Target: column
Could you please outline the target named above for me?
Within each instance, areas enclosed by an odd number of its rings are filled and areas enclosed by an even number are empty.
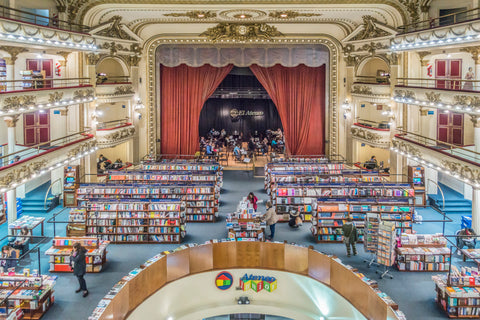
[[[15,80],[14,77],[15,74],[14,69],[14,59],[9,57],[5,57],[4,59],[6,63],[6,80],[9,81]],[[12,82],[7,82],[7,91],[13,91],[14,89],[14,83]]]
[[[18,119],[18,116],[12,116],[10,117],[5,117],[4,120],[7,125],[7,132],[8,150],[8,154],[11,154],[15,152],[15,148],[16,142],[15,135],[16,123]],[[7,198],[8,224],[13,223],[17,218],[16,195],[16,188],[11,190],[7,191]],[[14,156],[9,156],[8,162],[13,161]],[[13,234],[11,230],[9,230],[9,234]]]
[[[472,207],[472,227],[477,235],[480,231],[480,189],[478,188],[473,188]]]
[[[476,153],[480,153],[480,122],[478,121],[479,117],[480,116],[474,115],[470,115],[474,128],[474,150]],[[475,155],[476,160],[477,159],[480,159],[480,155]]]
[[[354,101],[351,97],[350,93],[355,77],[354,68],[355,70],[355,58],[349,58],[351,59],[345,58],[346,66],[346,71],[345,76],[344,87],[345,97],[350,96],[349,102],[350,106],[350,112],[349,116],[345,117],[343,115],[344,110],[340,110],[339,115],[340,117],[344,117],[346,144],[345,150],[346,152],[345,156],[348,163],[353,163],[356,159],[357,154],[353,139],[352,140],[351,128],[356,111],[356,105],[357,101]]]

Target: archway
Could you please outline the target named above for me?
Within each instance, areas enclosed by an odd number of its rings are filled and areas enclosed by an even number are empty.
[[[234,66],[249,67],[265,88],[278,109],[285,133],[287,150],[292,154],[323,154],[325,146],[325,107],[327,100],[325,75],[329,58],[329,51],[324,45],[313,45],[302,47],[272,47],[250,48],[232,47],[232,48],[204,46],[200,47],[178,46],[158,46],[156,56],[159,63],[161,104],[159,109],[161,128],[161,154],[192,154],[198,150],[198,120],[204,103]]]

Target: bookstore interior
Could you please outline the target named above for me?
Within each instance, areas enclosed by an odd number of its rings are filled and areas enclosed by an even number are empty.
[[[476,0],[280,0],[276,1],[164,0],[2,0],[0,8],[0,140],[0,320],[40,319],[285,320],[371,319],[378,320],[480,318],[480,9]]]

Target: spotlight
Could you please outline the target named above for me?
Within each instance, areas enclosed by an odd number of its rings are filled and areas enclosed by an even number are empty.
[[[243,297],[239,297],[237,300],[237,302],[239,305],[250,304],[250,301],[248,297],[244,296]]]

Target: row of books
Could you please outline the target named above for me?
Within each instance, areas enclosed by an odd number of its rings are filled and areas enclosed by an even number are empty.
[[[439,245],[446,246],[447,242],[447,239],[441,234],[412,234],[402,233],[400,237],[400,246],[409,245]]]
[[[429,263],[427,262],[420,261],[398,262],[397,260],[397,266],[400,271],[448,271],[450,264],[449,262],[444,263],[442,262]]]
[[[108,204],[102,203],[88,202],[86,208],[89,211],[142,211],[180,211],[180,203],[127,203],[120,202]]]

